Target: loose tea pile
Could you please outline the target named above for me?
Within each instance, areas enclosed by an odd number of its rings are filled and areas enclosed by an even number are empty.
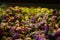
[[[23,40],[60,40],[59,38],[60,36],[60,11],[56,9],[51,9],[39,7],[34,8],[36,7],[23,7],[17,6],[13,7],[11,6],[7,7],[6,5],[4,6],[5,5],[1,6],[0,7],[0,39],[3,40],[18,40],[16,39]]]

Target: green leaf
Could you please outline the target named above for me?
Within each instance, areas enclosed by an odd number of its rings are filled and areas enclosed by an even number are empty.
[[[4,4],[0,6],[0,8],[4,9],[8,7]]]

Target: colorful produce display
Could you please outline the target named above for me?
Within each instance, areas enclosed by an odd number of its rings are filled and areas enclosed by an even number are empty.
[[[6,5],[2,5],[1,7],[0,5],[0,40],[19,40],[17,39],[22,40],[60,40],[60,11],[56,9],[51,9],[39,7],[23,7],[17,6],[13,7],[11,6],[7,7]]]

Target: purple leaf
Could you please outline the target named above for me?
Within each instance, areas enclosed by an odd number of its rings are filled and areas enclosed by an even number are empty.
[[[56,16],[51,16],[55,19],[58,17]]]
[[[28,32],[28,28],[24,28],[24,31]]]
[[[48,29],[49,31],[49,27],[48,23],[45,27],[46,32]]]
[[[18,16],[14,16],[15,19],[18,19]]]
[[[37,35],[36,40],[44,40],[42,36],[38,36]]]
[[[14,39],[18,39],[19,37],[19,33],[15,33],[13,36]]]
[[[27,24],[29,22],[25,21],[24,20],[24,24]]]

